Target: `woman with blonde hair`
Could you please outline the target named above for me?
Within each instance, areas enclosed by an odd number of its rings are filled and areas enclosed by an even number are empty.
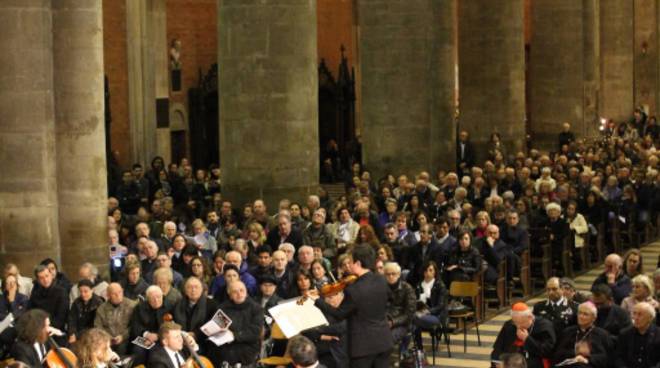
[[[265,244],[267,237],[262,225],[257,222],[252,222],[247,226],[245,237],[248,250],[246,257],[243,258],[251,265],[256,264],[257,254],[257,249]]]
[[[78,359],[78,368],[96,368],[107,367],[110,362],[119,359],[118,355],[111,350],[111,336],[103,330],[98,328],[91,328],[83,333],[80,338],[74,346],[75,353]]]
[[[473,231],[474,238],[479,238],[487,236],[487,228],[491,223],[489,214],[485,211],[479,211],[475,217],[476,227]]]
[[[632,290],[631,295],[627,297],[622,301],[621,306],[624,310],[628,311],[632,317],[632,312],[635,305],[642,302],[646,302],[658,310],[658,303],[654,298],[655,290],[653,281],[646,275],[641,274],[636,276],[632,280]]]

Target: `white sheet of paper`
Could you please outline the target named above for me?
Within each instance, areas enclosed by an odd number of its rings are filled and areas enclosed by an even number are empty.
[[[14,317],[12,313],[9,313],[5,318],[5,319],[0,322],[0,333],[1,333],[10,326],[14,320]]]
[[[302,331],[312,328],[324,325],[328,325],[328,321],[320,310],[315,306],[313,301],[309,299],[305,301],[302,305],[298,305],[298,299],[293,299],[279,304],[269,309],[271,315],[286,337],[290,338],[298,334]]]
[[[229,330],[226,330],[209,337],[208,340],[212,342],[217,346],[220,346],[234,341],[234,337],[233,333]]]

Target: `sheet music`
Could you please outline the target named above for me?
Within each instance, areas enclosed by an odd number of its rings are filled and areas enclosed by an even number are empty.
[[[0,333],[1,333],[6,329],[11,326],[14,320],[14,317],[12,313],[9,313],[5,318],[5,319],[0,322]]]
[[[313,301],[309,299],[305,301],[302,305],[298,304],[298,298],[281,303],[269,309],[271,315],[286,337],[290,338],[298,334],[302,331],[312,328],[324,325],[328,325],[328,321],[320,310],[315,306]]]

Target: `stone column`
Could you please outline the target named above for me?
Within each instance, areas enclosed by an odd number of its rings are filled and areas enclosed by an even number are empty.
[[[54,86],[55,96],[55,121],[57,140],[57,160],[60,238],[62,251],[62,266],[72,278],[77,278],[77,269],[80,264],[87,261],[107,268],[107,193],[104,118],[102,0],[59,0],[52,3]]]
[[[300,200],[305,195],[316,190],[319,178],[318,113],[317,40],[316,0],[289,0],[285,2],[259,2],[239,0],[224,0],[219,2],[218,41],[219,83],[220,157],[223,173],[223,195],[240,203],[262,196],[273,209],[279,199],[286,197],[292,200]]]
[[[633,1],[607,0],[600,0],[601,29],[601,89],[600,110],[601,116],[618,122],[631,119],[634,106],[634,85],[633,70],[634,66],[633,55],[633,21],[634,17],[633,6]]]
[[[127,53],[128,65],[129,125],[131,129],[130,135],[131,139],[131,157],[133,162],[142,163],[146,169],[157,152],[156,117],[156,97],[154,69],[154,46],[150,41],[150,36],[153,32],[153,22],[151,10],[153,3],[148,0],[126,0]]]
[[[24,275],[31,276],[35,263],[47,256],[59,261],[58,198],[56,172],[56,142],[53,107],[52,32],[50,1],[42,0],[0,1],[0,50],[0,109],[2,116],[0,127],[0,215],[0,263],[16,262]]]
[[[429,0],[412,1],[398,0],[362,0],[358,2],[360,19],[359,47],[362,89],[363,159],[366,166],[376,178],[385,173],[413,175],[422,170],[453,169],[455,162],[455,132],[454,113],[455,107],[455,38],[454,25],[456,4],[454,0],[433,1]]]
[[[657,11],[657,0],[634,0],[634,47],[633,51],[634,55],[634,106],[645,106],[650,114],[657,114],[657,108],[656,106],[658,90],[658,45],[657,34],[658,30]]]
[[[599,0],[583,0],[583,46],[584,50],[583,65],[584,90],[583,119],[584,122],[581,133],[584,137],[591,138],[601,135],[599,129],[600,125],[599,104],[601,63],[600,48],[600,4]]]
[[[468,131],[477,150],[477,162],[481,163],[487,155],[485,147],[492,133],[499,132],[505,146],[509,148],[509,156],[524,148],[526,131],[525,122],[525,73],[523,20],[524,14],[523,0],[472,0],[459,2],[459,83],[460,129]]]
[[[532,13],[533,35],[530,47],[531,52],[530,63],[530,101],[531,135],[535,147],[552,150],[557,150],[557,136],[564,122],[569,122],[578,137],[584,136],[584,122],[585,118],[584,103],[584,60],[585,54],[583,48],[583,1],[567,0],[535,0],[532,4]]]

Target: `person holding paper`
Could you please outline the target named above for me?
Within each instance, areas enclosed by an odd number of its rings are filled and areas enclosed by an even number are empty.
[[[264,315],[263,310],[259,304],[252,299],[248,297],[246,286],[242,281],[237,280],[228,284],[228,289],[229,299],[222,303],[219,307],[230,319],[231,323],[226,333],[230,334],[230,341],[218,346],[209,343],[209,358],[214,362],[221,362],[225,361],[232,365],[239,363],[243,365],[255,364],[260,351],[261,337],[261,332],[264,321]]]
[[[371,271],[374,266],[376,257],[374,249],[366,244],[359,244],[354,247],[352,252],[351,273],[359,277],[356,282],[346,287],[344,300],[336,308],[319,298],[318,291],[309,291],[309,297],[315,300],[315,305],[325,313],[329,314],[339,319],[346,319],[348,323],[348,331],[350,368],[385,368],[389,366],[389,359],[393,346],[393,342],[386,316],[386,308],[388,297],[388,285],[384,277]]]
[[[204,287],[200,279],[193,276],[188,278],[184,284],[184,296],[175,306],[172,313],[175,322],[180,324],[182,328],[198,340],[204,337],[201,327],[211,318],[217,309],[216,303],[213,299],[209,299],[204,291]]]

